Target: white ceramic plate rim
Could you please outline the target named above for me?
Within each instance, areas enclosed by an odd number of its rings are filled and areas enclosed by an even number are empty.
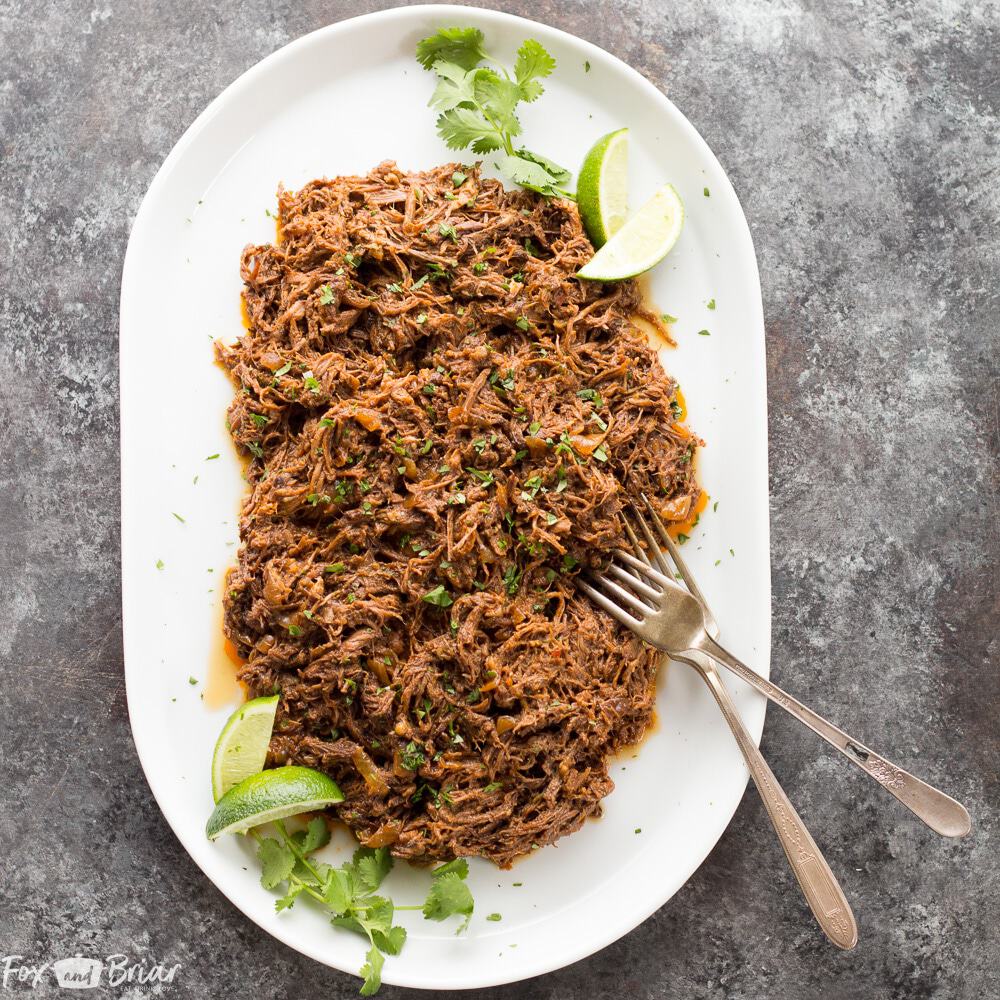
[[[130,292],[136,270],[142,266],[136,259],[134,235],[144,228],[147,216],[191,145],[224,107],[239,100],[254,81],[311,47],[376,22],[384,31],[418,12],[421,17],[439,18],[441,23],[460,23],[463,16],[484,27],[514,24],[527,35],[570,44],[595,66],[629,78],[699,150],[714,197],[733,201],[740,223],[731,234],[739,244],[740,255],[757,290],[753,312],[743,321],[763,376],[764,338],[758,276],[750,232],[726,173],[695,129],[668,99],[636,71],[598,47],[553,28],[507,14],[470,8],[441,5],[416,8],[397,8],[339,22],[297,39],[258,63],[223,91],[201,114],[173,148],[156,175],[137,214],[123,270],[121,313],[122,426],[121,430],[122,495],[123,626],[130,719],[137,751],[151,788],[175,834],[207,876],[255,922],[289,946],[321,962],[354,973],[335,952],[302,945],[291,925],[264,916],[259,908],[246,905],[229,886],[207,852],[201,830],[181,825],[166,806],[161,784],[165,772],[157,757],[158,747],[148,739],[135,693],[138,681],[129,665],[138,662],[135,652],[146,637],[133,633],[133,598],[127,583],[135,569],[133,551],[135,533],[142,530],[140,512],[133,510],[128,493],[133,449],[142,445],[130,439],[129,413],[138,400],[137,387],[130,382],[129,330],[135,335],[140,309]],[[417,973],[394,960],[386,963],[382,979],[389,984],[438,989],[484,987],[523,979],[559,968],[583,958],[623,936],[671,898],[704,859],[727,826],[739,802],[739,796],[721,810],[716,828],[706,832],[696,865],[673,883],[652,887],[643,899],[609,911],[592,933],[569,941],[546,957],[530,962],[485,967],[482,975],[455,982],[433,969]],[[755,449],[763,458],[763,520],[758,525],[759,540],[767,551],[766,468],[766,403],[762,419],[757,420]],[[763,725],[764,703],[752,701],[743,710],[748,729],[758,742]],[[770,582],[766,559],[754,581],[769,606]],[[755,666],[766,675],[770,648],[759,650]],[[759,494],[760,479],[748,487]]]

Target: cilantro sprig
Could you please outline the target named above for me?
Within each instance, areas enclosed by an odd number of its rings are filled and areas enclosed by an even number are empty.
[[[516,113],[518,104],[534,102],[544,91],[541,80],[550,75],[557,64],[551,54],[535,39],[526,39],[518,50],[512,73],[490,57],[484,48],[484,35],[479,29],[451,27],[418,41],[415,55],[423,68],[435,73],[439,81],[428,105],[438,111],[437,130],[450,149],[469,148],[477,154],[502,153],[494,163],[501,174],[515,183],[546,196],[574,197],[567,187],[573,175],[557,163],[514,143],[523,130]]]
[[[388,848],[358,848],[351,859],[337,868],[317,860],[311,855],[329,842],[330,835],[323,817],[314,817],[304,830],[289,832],[282,820],[273,823],[279,837],[265,837],[257,829],[250,831],[258,846],[262,886],[269,891],[283,887],[283,894],[274,902],[277,913],[290,908],[301,895],[310,898],[330,912],[332,924],[366,936],[370,946],[359,974],[365,979],[360,993],[367,996],[376,993],[381,985],[381,972],[386,955],[398,955],[407,937],[405,928],[393,923],[395,912],[405,910],[421,910],[426,919],[442,921],[454,915],[465,917],[457,932],[461,933],[467,928],[474,909],[473,897],[465,881],[469,864],[462,858],[433,869],[431,886],[423,905],[396,906],[391,899],[376,892],[394,865]]]

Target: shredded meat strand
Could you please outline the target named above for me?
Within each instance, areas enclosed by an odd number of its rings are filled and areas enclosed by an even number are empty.
[[[252,696],[281,693],[270,761],[309,765],[331,774],[347,797],[335,812],[366,845],[390,845],[393,855],[422,863],[478,854],[504,865],[579,828],[612,789],[608,756],[641,738],[652,720],[657,655],[578,593],[572,578],[584,566],[598,566],[621,540],[621,505],[643,491],[677,520],[700,495],[691,466],[698,439],[680,422],[676,383],[665,374],[635,318],[656,324],[632,282],[601,286],[572,277],[593,253],[574,204],[511,190],[459,164],[411,174],[386,161],[366,176],[313,181],[296,192],[279,191],[279,241],[244,249],[241,266],[248,331],[236,344],[217,349],[239,390],[227,414],[233,438],[249,459],[237,565],[227,576],[224,629],[246,659],[240,674]]]

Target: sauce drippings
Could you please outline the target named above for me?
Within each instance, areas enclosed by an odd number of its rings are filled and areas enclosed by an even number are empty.
[[[220,624],[217,630],[207,665],[207,674],[203,693],[205,706],[210,709],[216,709],[228,706],[234,706],[246,699],[245,687],[237,680],[237,672],[243,662],[235,646],[225,635]]]
[[[686,399],[679,385],[675,387],[674,397],[677,402],[679,407],[678,422],[683,422],[687,417],[687,408]]]
[[[667,525],[668,532],[675,540],[681,535],[689,535],[697,522],[700,515],[706,508],[711,497],[703,489],[698,498],[692,506],[686,519],[682,521],[675,521]]]

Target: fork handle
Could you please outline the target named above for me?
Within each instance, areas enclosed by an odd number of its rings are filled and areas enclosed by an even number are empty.
[[[929,827],[943,836],[962,837],[971,830],[971,820],[968,812],[959,802],[892,763],[834,725],[771,682],[761,677],[707,635],[698,648],[755,688],[841,752],[845,757],[872,777]]]
[[[841,949],[850,950],[857,944],[858,930],[852,910],[840,886],[815,842],[781,787],[757,746],[747,731],[712,661],[702,654],[694,653],[686,661],[699,672],[712,692],[736,740],[794,874],[819,926],[830,941]]]

